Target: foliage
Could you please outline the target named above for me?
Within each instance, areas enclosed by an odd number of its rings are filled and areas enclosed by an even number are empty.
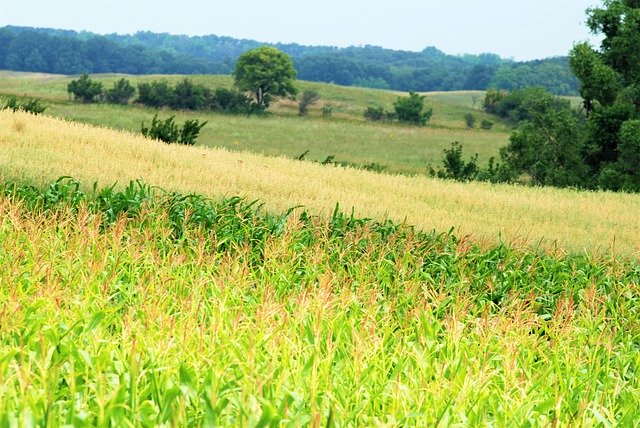
[[[296,74],[292,59],[286,54],[273,47],[264,46],[246,52],[239,57],[233,74],[236,87],[241,90],[249,92],[253,95],[256,106],[261,109],[267,109],[274,97],[291,97],[296,95],[297,91],[294,85]]]
[[[180,136],[177,143],[188,145],[194,145],[201,129],[208,123],[206,122],[200,122],[197,120],[186,120],[180,132]]]
[[[159,120],[156,113],[152,120],[150,127],[145,127],[143,122],[141,129],[141,133],[145,136],[149,138],[160,140],[169,144],[175,143],[187,145],[194,145],[201,129],[205,126],[207,122],[200,123],[198,120],[186,120],[181,129],[174,121],[175,115],[163,120]]]
[[[383,121],[390,121],[395,119],[395,114],[391,112],[387,112],[382,106],[370,106],[365,109],[363,114],[364,118],[370,121],[378,122]]]
[[[207,106],[208,102],[211,97],[210,90],[202,85],[193,83],[190,79],[185,78],[176,84],[172,91],[173,93],[172,101],[170,106],[174,109],[202,110]]]
[[[493,128],[494,122],[491,121],[487,119],[483,119],[480,124],[481,129],[485,130],[489,130]]]
[[[19,110],[27,112],[32,114],[37,115],[44,112],[46,108],[44,105],[42,105],[39,99],[27,98],[20,102],[17,97],[10,97],[2,109],[10,109],[14,112]]]
[[[430,175],[440,178],[457,180],[458,181],[466,181],[475,180],[478,174],[479,170],[477,163],[478,156],[477,154],[471,157],[468,162],[463,160],[462,153],[462,147],[459,142],[454,142],[450,149],[443,150],[444,154],[443,161],[443,169],[434,170],[433,168],[430,168]]]
[[[618,191],[640,192],[640,120],[636,119],[627,121],[621,126],[617,150],[619,154],[616,161],[604,164],[600,177],[600,185],[605,188]]]
[[[99,100],[103,92],[103,86],[101,82],[92,81],[88,74],[83,74],[79,79],[70,81],[67,87],[67,92],[72,95],[76,101],[80,101],[84,103],[91,103]]]
[[[472,129],[474,128],[476,123],[476,119],[474,115],[473,114],[469,112],[464,115],[464,120],[466,125],[468,129]]]
[[[432,109],[424,110],[424,99],[427,98],[414,92],[410,92],[408,97],[399,97],[394,103],[395,114],[399,122],[420,125],[425,125],[430,119],[433,113]]]
[[[161,80],[148,83],[138,83],[138,95],[137,102],[148,106],[158,108],[171,105],[174,103],[175,91],[166,79]]]
[[[277,44],[273,46],[293,57],[299,79],[351,86],[359,86],[406,91],[421,91],[484,90],[489,87],[513,90],[529,86],[543,86],[546,90],[559,95],[576,95],[579,85],[577,79],[571,74],[566,56],[526,62],[516,62],[491,54],[469,55],[449,55],[433,47],[429,47],[420,52],[398,51],[372,46],[337,48],[329,46],[302,46],[298,44]],[[66,74],[95,73],[157,74],[231,74],[235,63],[242,52],[261,46],[259,42],[212,35],[187,37],[162,33],[140,32],[130,35],[99,35],[87,32],[19,27],[2,27],[0,33],[0,69]]]
[[[209,104],[212,110],[216,111],[234,113],[234,114],[243,113],[252,113],[251,99],[242,92],[235,89],[217,88],[213,90]]]
[[[115,82],[112,88],[105,91],[104,96],[104,100],[108,103],[116,104],[127,105],[131,99],[135,94],[135,89],[127,79],[122,78]]]
[[[495,71],[489,83],[486,87],[497,88],[508,91],[513,91],[530,87],[538,87],[542,88],[546,91],[558,95],[575,95],[579,86],[579,82],[571,71],[568,65],[568,61],[566,57],[547,58],[548,59],[514,63],[508,62],[501,64]]]
[[[581,187],[589,185],[588,176],[588,169],[584,162],[583,154],[585,150],[583,132],[583,127],[580,117],[570,106],[568,102],[563,102],[548,94],[542,95],[534,94],[525,98],[521,106],[524,113],[528,118],[512,135],[504,153],[505,159],[514,170],[527,173],[533,185],[548,185],[562,187],[572,186]]]
[[[522,121],[530,119],[528,111],[524,106],[525,100],[539,98],[547,98],[547,102],[554,104],[549,108],[556,108],[561,109],[567,107],[567,101],[557,97],[548,98],[545,90],[540,87],[528,87],[530,88],[518,89],[511,92],[494,90],[487,90],[483,104],[485,112],[495,115],[510,122],[514,126]]]
[[[220,88],[211,89],[201,84],[196,84],[186,78],[172,86],[165,78],[159,81],[145,82],[138,85],[139,96],[136,101],[147,106],[156,108],[167,107],[174,109],[203,110],[209,110],[237,114],[254,112],[250,99],[243,93],[235,89]]]
[[[585,141],[587,163],[591,170],[591,175],[596,177],[592,182],[610,190],[640,190],[637,184],[640,180],[640,171],[631,164],[636,160],[636,148],[637,140],[632,133],[637,129],[637,121],[640,117],[640,54],[636,48],[640,42],[640,2],[629,0],[613,0],[604,2],[603,7],[589,9],[587,23],[593,33],[601,33],[603,37],[599,52],[586,43],[576,44],[570,54],[570,66],[581,82],[580,93],[584,100],[583,104],[587,119]]]
[[[326,104],[322,106],[321,111],[323,117],[328,117],[332,115],[333,111],[333,106],[329,104]]]
[[[299,109],[299,116],[303,116],[307,115],[309,106],[315,104],[320,98],[318,92],[311,90],[305,90],[302,94],[299,101],[298,105]]]
[[[499,115],[499,113],[502,109],[501,107],[504,100],[508,95],[507,91],[490,88],[486,91],[485,96],[482,106],[485,112],[490,114]]]
[[[478,154],[476,154],[467,161],[463,160],[463,150],[462,145],[458,142],[453,142],[450,149],[443,149],[442,167],[439,167],[437,170],[430,166],[429,169],[429,176],[459,181],[486,181],[496,183],[514,182],[516,178],[514,173],[510,166],[504,162],[496,162],[494,157],[489,158],[487,168],[481,168],[478,164]]]
[[[580,87],[580,94],[583,100],[584,106],[588,114],[592,113],[597,105],[606,107],[612,105],[615,101],[620,90],[620,82],[619,77],[615,71],[604,62],[603,58],[586,43],[580,43],[575,46],[571,52],[570,61],[570,65],[573,71],[582,83]]]

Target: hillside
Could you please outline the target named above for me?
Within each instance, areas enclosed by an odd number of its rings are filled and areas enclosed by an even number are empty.
[[[199,147],[178,147],[147,140],[134,134],[68,122],[57,119],[3,111],[0,115],[0,171],[3,177],[43,184],[64,175],[71,175],[86,183],[97,181],[102,187],[117,182],[121,186],[134,179],[144,179],[147,183],[186,193],[194,192],[213,197],[239,195],[251,200],[259,199],[268,210],[281,211],[301,204],[313,212],[329,215],[338,203],[341,208],[348,211],[353,208],[355,215],[408,223],[421,229],[445,232],[454,227],[458,236],[471,235],[475,241],[490,243],[501,241],[563,251],[631,255],[639,254],[640,224],[637,220],[640,207],[640,198],[636,195],[491,185],[475,183],[464,184],[325,166],[278,157],[265,157],[249,153]]]
[[[208,112],[160,111],[162,118],[174,114],[179,121],[195,118],[208,121],[198,141],[202,145],[272,155],[282,155],[295,158],[308,151],[307,159],[321,161],[332,155],[338,160],[361,164],[376,163],[384,167],[385,171],[412,174],[425,174],[429,166],[440,164],[443,149],[449,148],[454,141],[462,143],[469,156],[478,152],[480,162],[484,163],[492,156],[497,156],[499,148],[507,144],[510,129],[498,122],[491,131],[467,129],[463,118],[466,113],[473,113],[479,119],[495,119],[479,110],[479,101],[474,105],[472,99],[482,100],[483,92],[454,92],[427,94],[427,105],[435,110],[429,127],[420,128],[364,121],[363,112],[368,106],[380,105],[392,111],[394,101],[403,93],[299,81],[300,90],[311,89],[320,93],[320,102],[311,107],[309,117],[299,118],[295,102],[282,100],[272,106],[268,115],[261,117],[234,116]],[[92,124],[139,132],[142,122],[149,123],[157,110],[134,105],[120,106],[104,104],[80,104],[70,100],[66,88],[73,77],[30,73],[0,72],[0,95],[30,96],[41,98],[47,107],[47,114]],[[232,79],[228,76],[207,76],[189,76],[194,82],[210,87],[231,87]],[[186,76],[156,76],[124,76],[134,84],[163,79],[175,84]],[[94,79],[103,83],[108,89],[120,75],[93,75]],[[332,106],[332,117],[322,117],[321,108],[326,105]]]
[[[356,86],[412,91],[485,90],[488,86],[509,90],[530,86],[541,86],[558,95],[577,95],[578,82],[569,69],[567,57],[543,59],[526,62],[516,62],[491,54],[450,56],[434,47],[427,47],[420,52],[398,51],[372,46],[340,48],[325,46],[303,46],[296,44],[274,44],[293,57],[300,79]],[[242,40],[212,35],[191,37],[176,35],[141,32],[131,35],[103,35],[65,30],[7,26],[0,29],[0,69],[65,74],[93,73],[164,74],[227,74],[232,72],[238,56],[245,51],[264,44],[253,40]]]

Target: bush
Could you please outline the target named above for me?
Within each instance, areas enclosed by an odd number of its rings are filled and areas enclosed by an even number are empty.
[[[206,121],[201,123],[197,120],[186,120],[183,127],[180,131],[180,137],[178,143],[186,145],[194,145],[201,129],[206,125]]]
[[[195,84],[190,80],[185,78],[177,84],[173,90],[173,94],[170,106],[175,109],[199,110],[204,109],[211,95],[211,91],[202,85]]]
[[[19,102],[17,97],[11,97],[2,109],[10,109],[14,112],[19,110],[27,112],[36,115],[42,113],[47,108],[41,104],[39,99],[35,99],[27,98],[23,102]]]
[[[329,104],[326,105],[325,105],[321,108],[322,116],[324,117],[328,117],[332,115],[333,111],[333,106]]]
[[[135,89],[128,80],[123,78],[114,83],[114,87],[108,90],[104,93],[104,98],[107,103],[126,105],[135,94]]]
[[[467,128],[471,129],[475,127],[476,120],[475,116],[471,113],[466,113],[464,116],[464,118]]]
[[[364,112],[364,118],[371,121],[382,121],[385,117],[385,111],[383,107],[379,106],[375,107],[369,106]]]
[[[201,123],[197,120],[186,120],[181,130],[174,121],[175,115],[163,120],[158,119],[157,114],[153,117],[150,128],[145,127],[143,122],[141,129],[142,134],[149,138],[160,140],[169,144],[175,143],[189,145],[194,145],[201,129],[207,123],[206,121]]]
[[[102,83],[92,81],[88,74],[84,74],[77,80],[72,80],[67,87],[67,92],[72,95],[76,101],[80,101],[84,103],[98,102],[103,92],[103,88]]]
[[[174,90],[164,78],[162,80],[149,83],[144,83],[138,84],[138,97],[136,101],[147,106],[157,108],[169,106],[173,104]]]
[[[459,142],[453,142],[451,149],[444,149],[443,164],[444,169],[430,170],[430,175],[439,177],[440,178],[451,179],[459,181],[465,181],[474,180],[479,170],[477,163],[478,154],[476,154],[467,162],[464,161],[462,157],[462,147]]]
[[[437,170],[430,168],[429,172],[431,176],[435,176],[439,178],[450,179],[458,181],[469,181],[473,180],[480,181],[489,181],[494,183],[501,182],[511,182],[514,178],[514,174],[506,162],[496,163],[493,157],[490,158],[486,169],[480,168],[477,163],[478,155],[476,154],[467,161],[464,160],[462,153],[463,149],[459,142],[454,142],[450,149],[443,150],[444,154],[442,161],[444,167]]]
[[[395,113],[391,112],[388,112],[381,106],[374,107],[370,106],[365,110],[364,115],[365,119],[372,121],[393,121],[396,117]]]
[[[237,90],[222,88],[216,88],[213,92],[209,101],[209,106],[212,110],[231,113],[250,113],[252,110],[251,103],[251,99],[241,92]]]
[[[483,119],[480,125],[481,129],[486,130],[491,130],[494,124],[493,122],[487,119]]]
[[[414,92],[410,92],[409,97],[400,97],[394,102],[395,116],[400,122],[418,125],[425,125],[430,119],[433,113],[432,109],[424,110],[424,102],[425,96],[422,96]]]
[[[303,116],[307,115],[308,111],[308,107],[314,104],[319,100],[320,96],[316,91],[310,90],[305,90],[302,94],[299,103],[299,116]]]

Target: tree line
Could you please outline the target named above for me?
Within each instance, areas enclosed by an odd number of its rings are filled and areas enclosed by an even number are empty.
[[[299,79],[345,85],[411,91],[458,90],[483,90],[490,87],[511,90],[538,84],[554,94],[577,94],[580,82],[571,74],[567,57],[525,62],[515,62],[490,54],[452,56],[430,46],[420,52],[397,51],[373,46],[341,48],[322,46],[313,47],[294,44],[277,44],[272,46],[292,56]],[[22,27],[2,27],[0,31],[0,68],[11,70],[69,74],[117,72],[131,74],[229,74],[234,71],[236,62],[242,53],[263,45],[256,41],[214,36],[186,36],[141,32],[131,35],[97,35],[92,33]]]

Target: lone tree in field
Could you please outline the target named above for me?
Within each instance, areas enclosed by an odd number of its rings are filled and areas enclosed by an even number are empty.
[[[273,97],[280,97],[295,96],[297,91],[294,85],[296,74],[291,58],[286,54],[273,47],[265,46],[245,52],[238,58],[234,73],[235,84],[240,90],[251,92],[258,108],[263,110],[269,107]]]

